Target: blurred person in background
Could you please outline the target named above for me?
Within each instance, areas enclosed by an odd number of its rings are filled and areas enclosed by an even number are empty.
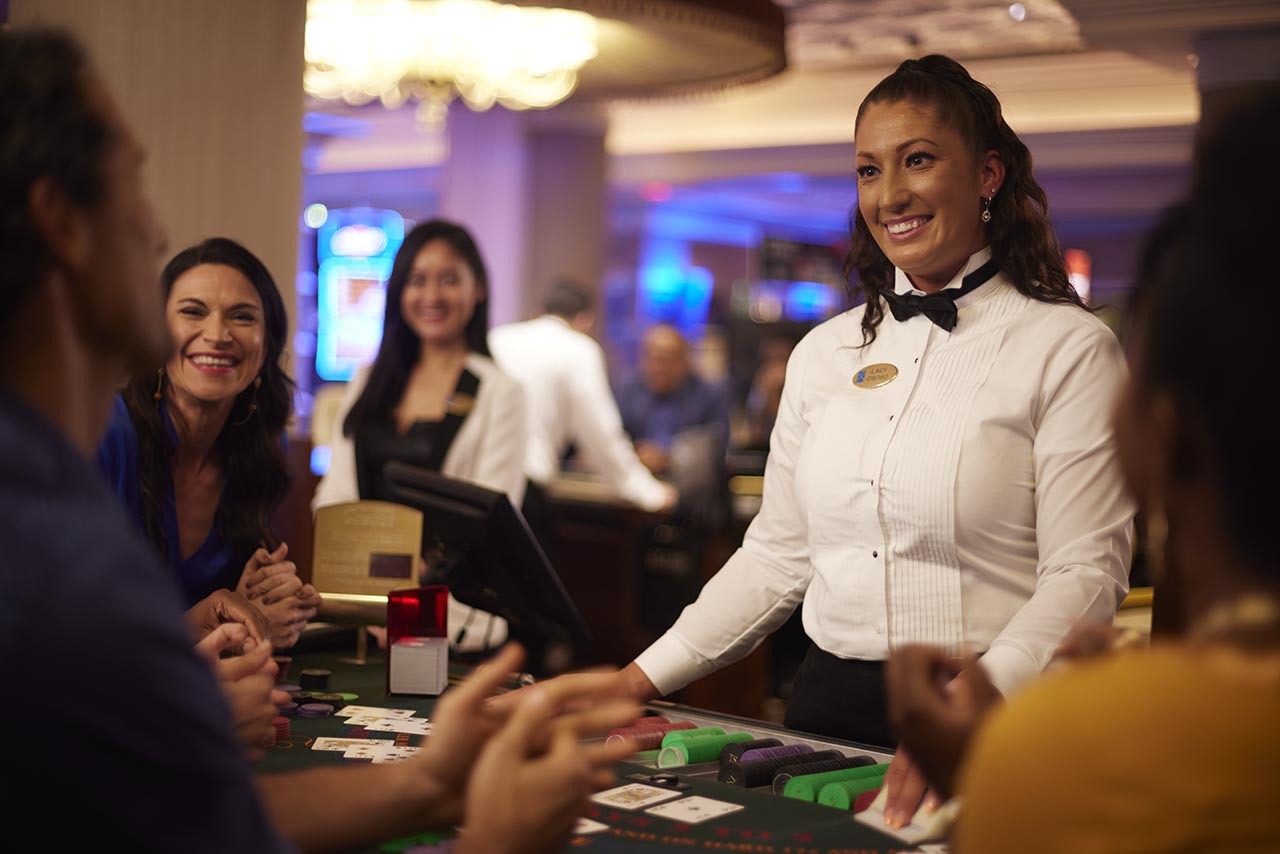
[[[670,472],[672,450],[678,436],[696,430],[705,433],[722,458],[728,435],[728,403],[723,387],[705,381],[693,371],[690,345],[679,331],[669,324],[657,324],[646,331],[642,339],[639,371],[619,388],[617,397],[624,428],[633,441],[640,460],[656,475],[663,476]]]
[[[674,488],[657,480],[641,462],[623,430],[621,417],[609,386],[604,350],[588,333],[596,321],[592,303],[586,289],[566,279],[554,283],[544,305],[544,314],[536,319],[494,328],[488,338],[496,364],[525,388],[530,436],[524,469],[530,484],[525,500],[525,514],[546,548],[553,520],[545,489],[560,470],[561,459],[572,443],[583,456],[589,469],[598,472],[619,496],[645,511],[673,510],[677,498]]]
[[[520,507],[526,487],[527,413],[522,387],[499,369],[488,353],[488,277],[480,252],[468,230],[452,222],[433,220],[416,225],[406,236],[396,256],[388,282],[383,338],[373,364],[355,374],[335,420],[330,468],[317,487],[311,508],[359,500],[395,501],[382,472],[386,462],[397,461],[506,493],[514,506]],[[505,619],[465,606],[450,597],[448,619],[451,642],[456,650],[475,655],[500,645],[509,634]]]
[[[781,403],[787,362],[796,343],[788,338],[770,337],[761,342],[758,351],[757,366],[747,391],[741,415],[733,429],[733,446],[738,449],[767,451],[770,437]]]

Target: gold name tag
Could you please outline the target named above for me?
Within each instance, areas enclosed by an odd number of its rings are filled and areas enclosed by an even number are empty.
[[[896,366],[886,363],[877,363],[858,370],[855,374],[852,381],[854,386],[867,389],[880,387],[894,380],[898,374],[898,370]]]

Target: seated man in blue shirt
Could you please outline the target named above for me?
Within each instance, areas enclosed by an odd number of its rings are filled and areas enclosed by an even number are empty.
[[[681,435],[696,431],[710,436],[712,449],[722,460],[727,444],[729,423],[727,397],[722,387],[706,381],[693,372],[689,345],[678,330],[668,324],[659,324],[650,328],[643,337],[639,373],[621,387],[617,396],[624,427],[634,442],[639,457],[654,474],[661,476],[671,473],[673,447]]]
[[[101,848],[126,851],[253,852],[307,848],[348,849],[400,834],[466,821],[457,851],[546,851],[562,841],[620,750],[580,744],[579,737],[623,723],[639,711],[633,704],[605,703],[575,715],[553,716],[563,703],[601,697],[596,677],[582,677],[570,692],[549,685],[506,717],[484,701],[521,656],[512,648],[443,700],[435,712],[435,735],[414,759],[400,764],[321,769],[253,779],[231,735],[228,706],[209,667],[193,649],[175,584],[100,478],[92,462],[117,384],[127,373],[160,363],[169,345],[155,269],[165,238],[141,189],[142,151],[77,45],[60,33],[0,31],[0,374],[0,544],[6,557],[0,575],[0,681],[13,695],[36,703],[31,729],[10,743],[5,772],[16,782],[5,799],[5,843],[12,850]]]

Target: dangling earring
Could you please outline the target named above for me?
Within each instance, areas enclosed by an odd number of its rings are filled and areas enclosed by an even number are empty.
[[[981,197],[984,209],[981,214],[981,221],[988,224],[992,218],[990,207],[994,194],[991,198],[985,197]]]
[[[157,384],[152,396],[154,401],[158,404],[163,399],[164,369],[162,365],[157,371]]]
[[[242,426],[248,422],[253,416],[258,409],[257,400],[258,392],[262,383],[260,375],[255,378],[253,385],[254,389],[252,398],[249,404],[246,414],[241,420],[234,423],[234,426]]]

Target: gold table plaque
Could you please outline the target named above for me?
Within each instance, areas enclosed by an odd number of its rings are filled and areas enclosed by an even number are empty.
[[[359,501],[320,508],[316,515],[312,583],[324,597],[348,598],[385,597],[392,590],[416,586],[421,550],[423,519],[419,510],[381,501]]]

